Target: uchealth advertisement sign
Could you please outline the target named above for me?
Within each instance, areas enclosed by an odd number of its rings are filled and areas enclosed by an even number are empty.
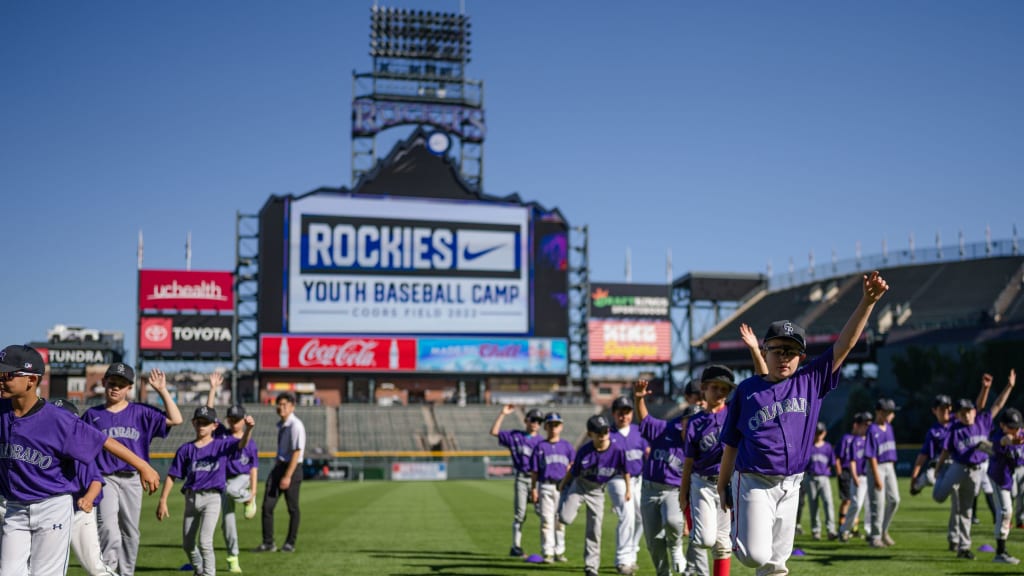
[[[365,198],[346,196],[312,196],[291,201],[288,225],[289,248],[287,278],[288,331],[292,333],[337,333],[342,326],[346,333],[369,334],[526,334],[530,329],[529,233],[530,212],[527,207],[491,203],[430,200],[397,197]]]
[[[656,320],[669,320],[670,298],[670,285],[596,283],[591,283],[590,317],[595,318],[640,318]]]
[[[153,352],[163,356],[179,353],[194,354],[213,354],[222,358],[230,358],[232,349],[232,316],[196,315],[159,315],[157,316],[143,316],[140,320],[139,349],[144,353]]]
[[[589,322],[589,353],[591,362],[632,363],[667,362],[671,360],[671,323],[667,321],[594,320]]]
[[[260,355],[260,369],[271,371],[321,371],[344,372],[358,371],[373,372],[412,371],[416,365],[416,340],[410,338],[345,337],[261,334]]]
[[[139,270],[139,302],[140,310],[193,310],[230,311],[234,310],[233,281],[233,273],[218,271],[146,270]]]
[[[425,337],[418,340],[417,370],[423,372],[468,373],[551,374],[566,374],[568,370],[568,342],[562,339],[528,338],[433,338]]]

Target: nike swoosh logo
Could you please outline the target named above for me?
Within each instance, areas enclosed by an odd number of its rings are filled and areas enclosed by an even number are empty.
[[[746,396],[746,399],[749,400],[754,397],[757,393],[756,392]]]
[[[463,255],[463,259],[466,261],[472,261],[501,248],[505,245],[503,243],[477,251],[471,251],[468,247],[464,248]]]

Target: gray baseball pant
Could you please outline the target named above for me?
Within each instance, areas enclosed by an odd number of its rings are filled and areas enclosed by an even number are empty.
[[[996,491],[996,496],[995,500],[997,505],[996,514],[996,519],[994,531],[994,535],[997,540],[1001,539],[1006,540],[1009,535],[1011,526],[1012,506],[1012,501],[1011,490],[998,488]]]
[[[1024,467],[1018,467],[1014,469],[1013,478],[1013,495],[1015,504],[1014,521],[1017,525],[1024,523]]]
[[[207,490],[197,491],[187,490],[185,496],[185,507],[183,519],[182,542],[183,549],[189,557],[195,572],[204,576],[216,576],[216,563],[214,553],[214,537],[222,503],[222,493],[217,490]]]
[[[561,497],[556,483],[540,483],[538,487],[538,511],[540,516],[541,544],[543,556],[563,555],[565,551],[565,528],[558,520],[557,515]]]
[[[831,486],[831,476],[819,475],[821,476],[808,476],[805,481],[808,486],[809,509],[811,520],[811,530],[813,535],[821,536],[821,521],[818,514],[818,508],[823,505],[824,511],[826,535],[832,535],[836,533],[835,511]]]
[[[142,504],[142,488],[137,473],[104,476],[103,498],[98,505],[97,525],[104,563],[109,567],[114,568],[122,576],[134,576],[140,539],[139,523]]]
[[[952,492],[957,496],[956,532],[953,540],[958,546],[958,550],[971,550],[971,532],[973,512],[973,502],[979,491],[982,478],[985,473],[983,465],[966,466],[955,461],[950,464],[949,468],[937,482],[933,489],[933,499],[940,503],[944,502]]]
[[[8,501],[3,523],[0,547],[0,572],[5,576],[62,576],[67,573],[69,549],[73,520],[72,496],[65,494],[33,502]]]
[[[607,483],[608,495],[611,501],[612,509],[618,518],[616,533],[616,565],[631,565],[636,564],[641,540],[643,533],[642,515],[640,505],[640,495],[642,480],[641,476],[631,477],[631,501],[625,501],[625,480],[623,476],[616,476]]]
[[[900,503],[900,498],[894,462],[879,462],[878,469],[882,484],[882,489],[876,489],[871,475],[866,475],[869,482],[869,500],[872,513],[870,523],[870,530],[869,534],[871,539],[878,539],[888,532],[895,513]]]
[[[673,571],[680,573],[686,569],[686,563],[682,549],[682,535],[684,531],[685,521],[679,502],[679,487],[648,480],[643,480],[641,492],[641,504],[644,532],[649,553],[655,568],[657,576],[669,576]]]
[[[522,540],[522,526],[527,516],[531,481],[531,474],[522,472],[516,472],[514,488],[514,511],[513,534],[513,546],[517,548],[521,548]]]
[[[858,475],[859,484],[855,482],[851,474],[847,478],[848,484],[848,491],[850,495],[850,502],[844,524],[840,528],[840,532],[842,532],[851,533],[867,497],[867,484],[870,480],[866,476]],[[865,524],[869,524],[869,519],[865,517]]]
[[[586,504],[586,522],[584,556],[584,563],[585,569],[597,572],[600,566],[601,532],[603,520],[604,506],[604,485],[596,483],[580,478],[574,478],[571,485],[563,493],[559,509],[559,520],[566,525],[571,525],[575,519],[581,505]]]
[[[227,479],[227,488],[222,496],[222,532],[229,556],[238,556],[239,550],[236,515],[235,511],[236,503],[245,503],[251,498],[250,479],[250,474],[240,474]]]

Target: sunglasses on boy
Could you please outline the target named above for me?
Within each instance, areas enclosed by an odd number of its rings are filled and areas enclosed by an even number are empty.
[[[780,357],[786,358],[790,358],[804,354],[804,350],[798,347],[786,346],[767,346],[767,351],[775,354]]]
[[[18,371],[12,372],[4,372],[0,373],[0,382],[8,382],[18,377],[27,376],[40,376],[37,374],[28,372]]]

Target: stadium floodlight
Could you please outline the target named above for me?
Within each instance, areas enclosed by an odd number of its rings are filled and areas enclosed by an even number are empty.
[[[370,42],[371,56],[375,58],[393,58],[443,61],[465,63],[470,61],[471,45],[471,26],[467,15],[402,9],[371,7]]]

